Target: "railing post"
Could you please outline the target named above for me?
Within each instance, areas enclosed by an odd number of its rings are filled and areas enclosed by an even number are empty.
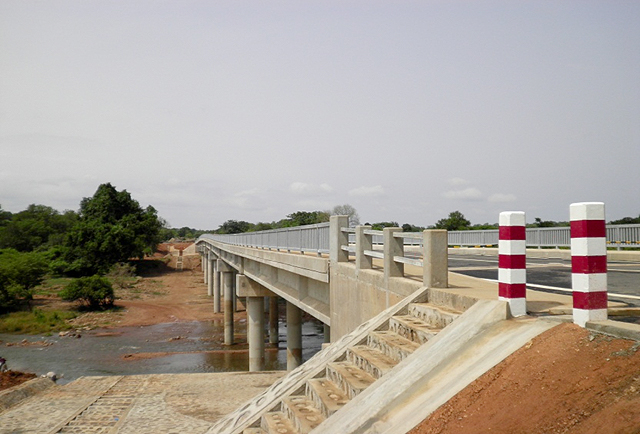
[[[447,230],[436,230],[423,230],[423,285],[432,288],[448,288],[448,237]]]
[[[383,229],[384,247],[383,245],[384,253],[384,271],[385,281],[393,277],[404,277],[404,264],[394,260],[394,256],[404,256],[404,250],[403,239],[394,237],[393,234],[398,232],[402,232],[402,228],[392,227],[387,227]]]
[[[348,252],[342,249],[342,245],[348,245],[348,234],[341,231],[342,227],[348,227],[348,216],[330,216],[330,262],[348,262],[349,259]]]
[[[605,210],[604,203],[598,202],[576,203],[570,205],[571,242],[573,303],[573,315],[574,323],[584,327],[588,321],[602,321],[607,319],[607,260]]]
[[[499,299],[508,302],[512,317],[523,316],[527,314],[526,299],[526,231],[525,227],[526,221],[525,213],[518,211],[500,213],[499,218],[499,274],[498,278],[499,284]]]
[[[355,254],[356,256],[355,261],[357,270],[364,269],[372,269],[372,257],[365,255],[366,250],[373,251],[372,236],[365,234],[365,230],[370,230],[372,226],[366,226],[360,225],[356,227],[355,237],[356,239]]]

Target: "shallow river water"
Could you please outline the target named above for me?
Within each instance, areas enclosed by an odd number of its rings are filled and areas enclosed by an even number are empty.
[[[219,322],[208,321],[204,322],[183,322],[167,323],[150,326],[91,330],[82,333],[80,338],[72,337],[0,334],[0,355],[6,359],[10,370],[33,372],[39,375],[52,371],[63,378],[57,382],[63,384],[82,376],[220,372],[248,370],[248,353],[245,339],[239,340],[238,345],[223,346],[223,325]],[[307,360],[320,350],[324,339],[322,323],[304,322],[302,327],[303,335],[303,360]],[[280,322],[280,347],[266,350],[266,370],[286,370],[286,324]],[[238,321],[235,325],[235,334],[246,336],[246,324]],[[170,353],[145,357],[134,356],[140,353]],[[19,344],[26,339],[29,345]]]

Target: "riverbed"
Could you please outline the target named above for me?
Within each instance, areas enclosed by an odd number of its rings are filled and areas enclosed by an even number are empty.
[[[248,370],[248,354],[246,342],[246,321],[235,322],[236,345],[228,346],[223,345],[223,326],[221,321],[172,322],[140,327],[125,327],[73,332],[66,336],[20,335],[0,334],[0,355],[6,359],[10,370],[30,372],[42,375],[53,370],[61,379],[57,383],[63,384],[83,376],[224,372]],[[320,350],[324,340],[322,323],[307,320],[302,326],[303,342],[303,360],[307,360]],[[265,370],[286,370],[286,325],[281,321],[279,329],[279,345],[266,351]]]

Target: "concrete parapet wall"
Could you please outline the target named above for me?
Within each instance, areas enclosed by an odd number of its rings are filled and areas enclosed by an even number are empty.
[[[361,324],[377,315],[382,311],[399,302],[422,287],[422,282],[401,278],[391,278],[386,281],[383,271],[375,269],[371,270],[365,269],[357,270],[354,262],[337,262],[332,264],[330,275],[330,294],[332,331],[330,336],[333,342],[353,330]]]

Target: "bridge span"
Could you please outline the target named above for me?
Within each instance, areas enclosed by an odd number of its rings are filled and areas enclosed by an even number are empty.
[[[236,297],[246,298],[250,371],[262,370],[264,366],[265,305],[269,299],[269,342],[278,343],[277,299],[286,300],[287,344],[287,367],[292,370],[302,363],[301,313],[306,312],[325,324],[325,342],[335,342],[367,321],[421,289],[428,289],[429,300],[464,311],[479,299],[505,299],[498,296],[497,282],[490,283],[472,279],[460,283],[462,276],[448,271],[449,245],[458,236],[443,230],[426,230],[420,233],[404,233],[401,228],[386,228],[382,231],[376,231],[367,226],[348,227],[348,216],[332,216],[329,223],[271,231],[230,235],[203,235],[195,242],[200,253],[209,295],[213,297],[215,313],[224,311],[225,344],[233,345],[233,320]],[[576,312],[575,296],[570,293],[556,296],[552,294],[537,295],[533,285],[526,285],[524,312],[549,312],[552,308],[560,312]],[[571,260],[570,250],[527,250],[526,257],[540,257],[562,253]],[[608,255],[638,257],[634,252],[609,251]],[[608,307],[626,305],[610,302]],[[449,288],[452,277],[458,281]],[[487,253],[495,249],[482,249]],[[456,253],[462,249],[451,249]]]
[[[325,340],[334,342],[380,312],[397,303],[423,286],[433,288],[446,288],[448,284],[447,233],[443,230],[427,230],[419,234],[402,232],[401,228],[386,228],[382,231],[374,231],[365,225],[349,229],[347,216],[332,216],[329,225],[313,225],[302,230],[307,240],[296,247],[256,248],[255,244],[237,237],[231,239],[227,236],[203,235],[197,241],[209,294],[213,297],[215,313],[224,311],[225,344],[233,345],[233,323],[234,301],[237,296],[246,298],[250,360],[250,370],[262,370],[264,363],[264,320],[265,298],[269,297],[272,308],[277,296],[286,300],[287,340],[287,365],[290,370],[301,364],[301,312],[305,311],[325,324]],[[404,239],[420,237],[422,260],[405,256]],[[269,315],[270,339],[277,338],[277,315]],[[382,250],[374,248],[373,239],[382,235]],[[328,238],[328,246],[319,244],[319,240]],[[412,267],[412,271],[405,274],[405,265]],[[349,243],[350,234],[355,242]],[[350,253],[356,257],[350,261]]]

